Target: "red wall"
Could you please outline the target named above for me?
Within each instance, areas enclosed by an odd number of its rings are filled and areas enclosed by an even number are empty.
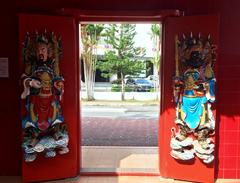
[[[9,78],[0,78],[0,130],[0,139],[1,143],[0,148],[0,175],[20,175],[21,171],[21,158],[21,149],[20,145],[21,131],[20,113],[19,106],[20,106],[19,99],[19,89],[18,82],[19,78],[18,61],[18,49],[17,45],[18,41],[18,28],[16,12],[15,8],[8,0],[4,4],[2,3],[0,7],[0,41],[1,39],[0,48],[0,57],[9,57]]]
[[[217,11],[219,6],[218,0],[201,0],[201,2],[197,2],[192,0],[148,0],[150,1],[142,0],[114,0],[116,1],[110,0],[98,0],[100,1],[92,0],[53,0],[49,1],[37,0],[31,1],[33,0],[16,0],[18,7],[24,10],[33,12],[34,11],[47,11],[53,9],[76,8],[83,10],[112,10],[110,11],[127,10],[131,11],[138,10],[149,10],[173,9],[177,9],[184,10],[188,14],[208,14]]]
[[[236,0],[232,0],[231,3],[222,0],[220,8],[221,15],[220,40],[221,43],[220,48],[219,62],[218,69],[219,78],[217,82],[218,90],[218,96],[219,140],[219,167],[218,176],[224,178],[240,178],[240,71],[240,35],[239,37],[240,29],[239,21],[240,15],[240,1]]]
[[[239,59],[240,57],[240,25],[239,23],[240,15],[239,11],[240,7],[240,0],[223,1],[209,0],[198,1],[186,0],[135,0],[131,1],[125,0],[119,1],[101,0],[103,1],[85,0],[79,1],[75,0],[51,1],[51,2],[39,0],[34,1],[28,0],[24,1],[18,0],[18,9],[13,6],[11,1],[5,1],[4,6],[2,2],[0,9],[0,20],[1,24],[0,33],[0,57],[9,57],[10,67],[10,77],[7,79],[0,78],[0,99],[1,103],[0,108],[0,114],[1,130],[0,137],[1,141],[0,162],[0,175],[20,175],[20,164],[21,151],[20,144],[20,132],[19,97],[18,84],[19,72],[17,63],[18,57],[17,44],[18,36],[18,29],[16,12],[20,11],[45,12],[57,8],[74,8],[78,7],[83,9],[120,10],[155,10],[171,8],[183,10],[186,12],[186,15],[197,14],[209,14],[219,12],[221,17],[220,38],[220,42],[219,49],[221,49],[219,57],[219,66],[217,86],[218,88],[218,97],[217,101],[218,105],[219,137],[219,171],[216,172],[219,177],[224,178],[240,178],[240,101],[240,73],[239,75],[240,63]]]

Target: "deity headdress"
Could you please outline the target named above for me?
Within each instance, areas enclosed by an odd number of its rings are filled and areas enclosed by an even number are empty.
[[[201,37],[201,35],[199,32],[198,36],[194,36],[191,32],[189,37],[188,35],[188,37],[183,34],[182,38],[178,40],[178,38],[177,37],[176,43],[176,47],[177,51],[176,52],[179,63],[179,68],[183,73],[186,69],[191,68],[195,69],[202,67],[206,67],[206,65],[210,64],[211,66],[212,67],[216,59],[216,45],[213,44],[210,35],[206,38]]]
[[[54,74],[59,77],[59,64],[60,56],[62,55],[62,51],[61,38],[57,38],[57,36],[53,33],[55,32],[48,33],[46,30],[42,32],[44,33],[39,33],[37,30],[35,33],[31,33],[27,32],[25,38],[23,45],[23,60],[25,64],[25,74],[30,75],[33,73],[36,67],[37,56],[36,53],[37,46],[40,44],[43,44],[47,46],[48,50],[48,57],[54,60]]]

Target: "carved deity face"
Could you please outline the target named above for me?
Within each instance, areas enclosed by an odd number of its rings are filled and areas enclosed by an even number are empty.
[[[37,49],[37,59],[44,62],[45,61],[47,61],[48,55],[48,48],[46,44],[38,44]]]

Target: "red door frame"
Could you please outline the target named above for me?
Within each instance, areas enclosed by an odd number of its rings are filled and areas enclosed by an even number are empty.
[[[142,23],[142,22],[146,23],[154,22],[158,23],[163,22],[165,18],[170,17],[175,17],[182,16],[183,12],[176,10],[151,11],[136,11],[132,12],[128,11],[94,11],[86,11],[71,9],[66,9],[58,13],[58,14],[69,15],[74,16],[76,21],[76,26],[77,28],[79,24],[83,22],[127,22]],[[161,172],[157,173],[147,173],[137,172],[133,173],[121,172],[80,172],[80,175],[85,176],[85,175],[100,176],[105,176],[109,175],[113,176],[117,176],[121,175],[126,176],[158,176],[162,173]],[[159,163],[159,168],[161,167],[160,160],[161,153],[160,144],[160,140],[159,143],[158,147]],[[160,127],[158,135],[159,139],[160,139],[161,134]],[[159,128],[160,126],[160,115],[159,117]],[[79,151],[80,153],[81,151],[81,146]],[[80,129],[80,135],[81,133],[81,127]],[[80,170],[81,168],[81,162],[80,164]],[[80,163],[81,161],[81,156],[80,158]],[[79,34],[78,37],[79,39]],[[81,123],[81,118],[80,121]]]

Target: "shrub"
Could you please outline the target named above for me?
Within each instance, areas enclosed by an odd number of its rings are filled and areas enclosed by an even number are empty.
[[[121,90],[121,85],[113,84],[111,88],[111,91],[114,92],[120,92]],[[126,92],[130,92],[134,91],[134,87],[132,86],[127,86],[127,84],[124,88],[125,93]]]
[[[120,92],[121,90],[121,86],[114,84],[113,84],[111,88],[111,91],[114,92]]]
[[[133,92],[134,91],[134,87],[132,86],[130,86],[126,85],[124,89],[125,92]]]
[[[121,84],[121,79],[117,79],[115,80],[114,80],[110,83],[115,84]]]
[[[150,91],[151,92],[155,92],[155,88],[151,88]]]

